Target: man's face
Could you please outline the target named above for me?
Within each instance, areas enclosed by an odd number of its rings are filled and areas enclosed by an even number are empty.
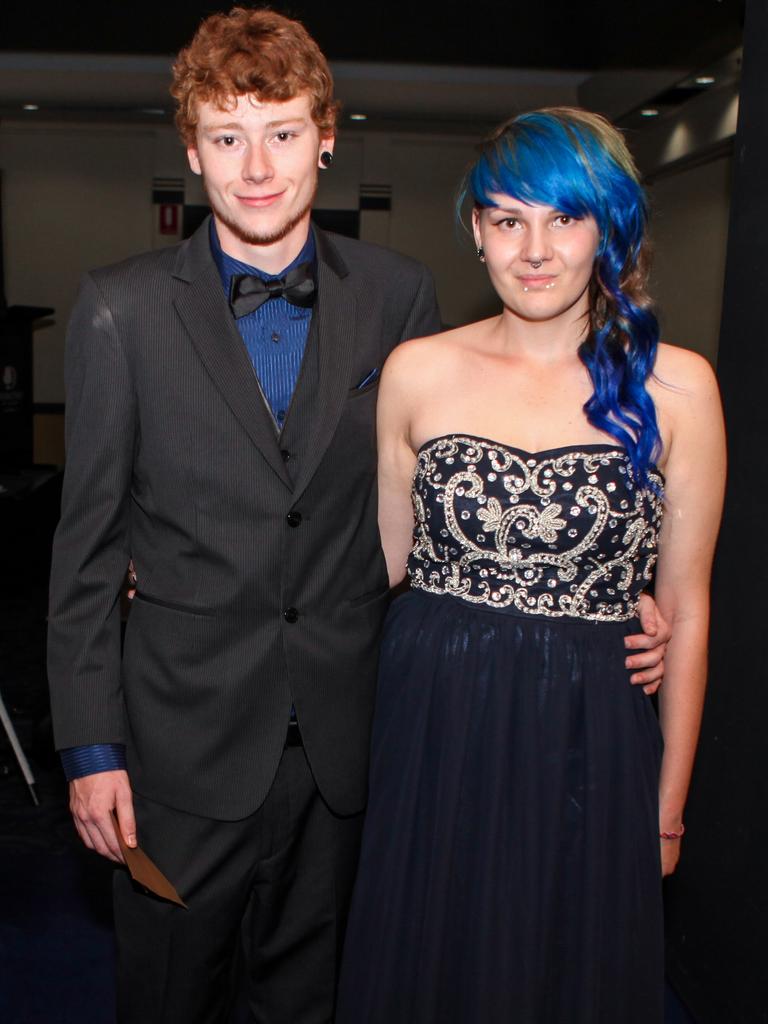
[[[310,213],[316,190],[320,152],[333,149],[333,136],[321,140],[319,129],[311,118],[309,96],[301,94],[285,102],[261,102],[252,95],[237,96],[236,105],[227,110],[207,102],[199,104],[195,144],[186,150],[192,171],[201,175],[213,212],[223,249],[246,262],[253,261],[252,246],[286,248],[278,243],[286,242],[289,249],[294,241],[301,245],[306,238]]]

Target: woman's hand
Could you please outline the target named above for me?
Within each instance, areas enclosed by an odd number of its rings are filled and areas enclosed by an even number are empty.
[[[661,614],[653,598],[648,593],[641,593],[638,606],[638,615],[643,633],[625,637],[625,647],[632,651],[637,651],[641,653],[631,654],[625,659],[625,666],[633,671],[629,681],[633,684],[642,685],[644,692],[649,695],[655,693],[661,684],[665,668],[664,661],[667,645],[672,635],[670,627]]]
[[[681,839],[673,840],[667,840],[661,839],[661,859],[662,877],[666,877],[670,875],[675,871],[680,855]]]

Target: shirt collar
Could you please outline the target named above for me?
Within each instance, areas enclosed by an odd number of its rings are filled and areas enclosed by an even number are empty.
[[[225,293],[229,294],[231,278],[236,275],[245,274],[255,275],[265,280],[273,280],[279,277],[283,277],[292,269],[299,264],[308,262],[316,266],[316,245],[313,231],[310,226],[306,242],[295,259],[278,274],[268,274],[258,268],[245,263],[225,253],[221,247],[213,217],[210,218],[210,242],[212,255],[220,274]]]

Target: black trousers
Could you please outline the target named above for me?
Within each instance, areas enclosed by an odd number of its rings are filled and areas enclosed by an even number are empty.
[[[223,1024],[228,1020],[240,944],[247,977],[250,1010],[255,1024],[327,1024],[333,1019],[335,990],[350,895],[358,858],[362,814],[347,818],[333,816],[318,793],[301,746],[286,747],[273,785],[264,804],[251,817],[235,822],[202,819],[134,796],[139,842],[177,888],[188,910],[163,901],[136,888],[125,870],[115,872],[114,899],[118,957],[118,1021],[122,1024]]]

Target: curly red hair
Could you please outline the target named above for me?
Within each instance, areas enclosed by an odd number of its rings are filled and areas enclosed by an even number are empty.
[[[225,108],[237,97],[251,93],[263,101],[286,101],[302,93],[309,94],[312,119],[324,137],[333,134],[340,104],[333,99],[333,79],[327,62],[319,47],[300,23],[268,9],[250,9],[235,6],[230,12],[211,15],[202,22],[190,44],[181,50],[173,66],[172,94],[178,105],[175,117],[176,125],[186,145],[194,145],[200,103],[211,102]]]

